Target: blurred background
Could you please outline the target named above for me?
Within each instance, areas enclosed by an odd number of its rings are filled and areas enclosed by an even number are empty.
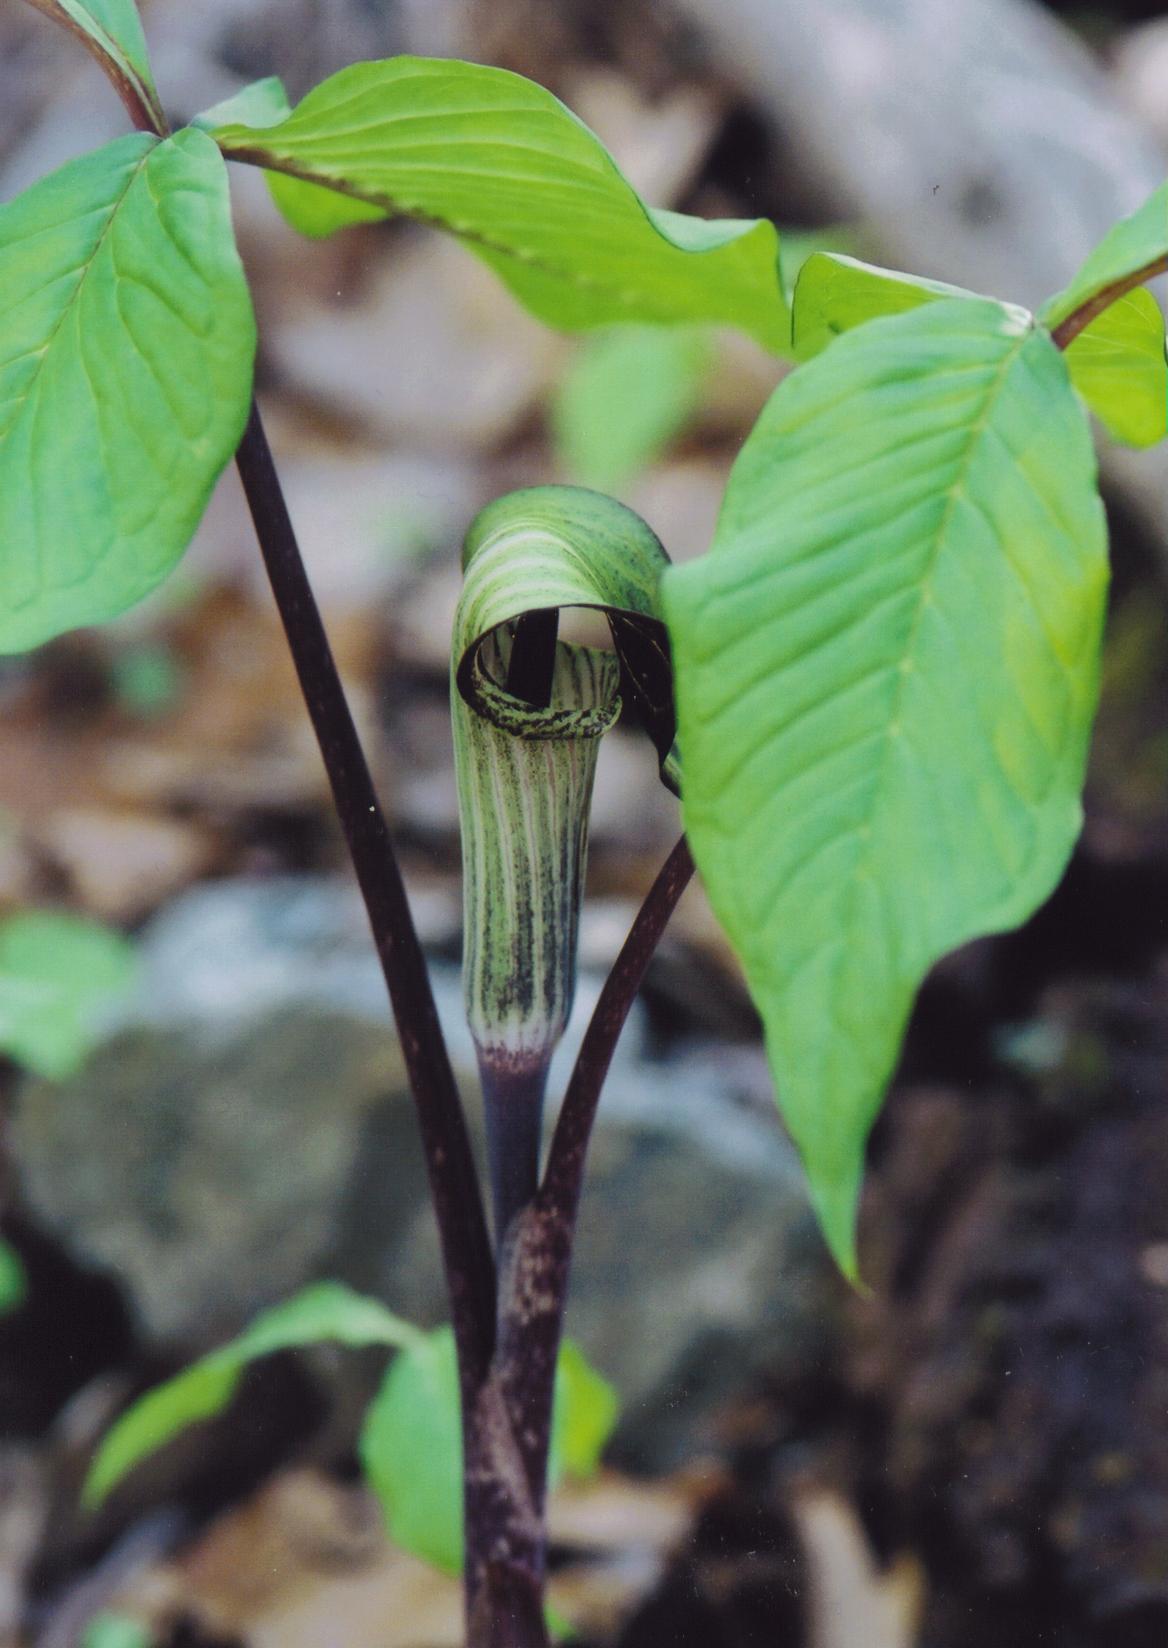
[[[850,1294],[829,1267],[773,1104],[749,998],[698,889],[687,894],[621,1047],[594,1144],[569,1328],[621,1393],[622,1417],[601,1478],[562,1494],[553,1512],[557,1604],[594,1648],[1161,1648],[1168,1639],[1168,628],[1168,467],[1162,451],[1103,455],[1116,566],[1104,690],[1082,842],[1058,892],[1024,931],[961,951],[925,987],[893,1094],[872,1141],[861,1245],[869,1295]],[[0,1180],[0,1645],[93,1646],[93,1621],[158,1648],[444,1648],[459,1641],[457,1589],[391,1547],[356,1472],[354,1438],[384,1358],[317,1350],[257,1366],[226,1416],[155,1457],[97,1515],[78,1512],[77,1488],[97,1438],[130,1398],[315,1277],[344,1279],[428,1327],[445,1315],[414,1124],[378,974],[234,476],[228,473],[181,568],[158,596],[117,624],[0,664],[0,904],[97,918],[131,940],[135,982],[94,1026],[81,962],[63,1015],[29,1051],[5,1022]],[[1142,0],[1044,6],[1035,0],[145,0],[156,77],[177,120],[272,72],[294,96],[351,60],[410,51],[499,63],[545,82],[597,131],[650,202],[709,216],[772,216],[793,250],[824,244],[1033,305],[1058,288],[1105,229],[1162,182],[1168,150],[1168,14]],[[459,1019],[460,894],[445,671],[461,535],[482,502],[516,485],[565,478],[610,489],[645,515],[676,560],[707,548],[729,465],[782,368],[735,336],[630,331],[566,340],[530,321],[471,255],[435,234],[398,222],[308,245],[280,224],[258,172],[233,170],[234,211],[260,318],[259,387],[292,512],[395,828],[468,1097],[472,1059]],[[0,0],[0,199],[123,129],[120,106],[89,59],[19,0]],[[679,825],[648,747],[618,731],[600,756],[579,1021]]]

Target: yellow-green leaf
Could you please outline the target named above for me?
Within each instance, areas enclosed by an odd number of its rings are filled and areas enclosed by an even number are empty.
[[[1165,322],[1158,302],[1146,288],[1136,288],[1105,308],[1071,343],[1064,354],[1073,384],[1113,437],[1137,448],[1153,445],[1168,433],[1168,365],[1165,358]]]
[[[1069,285],[1040,309],[1040,318],[1052,330],[1084,304],[1110,287],[1126,280],[1168,255],[1168,183],[1160,186],[1138,210],[1113,227],[1084,262]]]

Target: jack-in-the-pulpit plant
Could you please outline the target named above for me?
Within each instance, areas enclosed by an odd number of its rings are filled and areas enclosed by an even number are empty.
[[[180,557],[219,473],[234,452],[383,965],[417,1108],[448,1280],[452,1330],[425,1336],[376,1303],[327,1287],[293,1301],[124,1415],[93,1464],[91,1501],[176,1429],[222,1407],[249,1358],[315,1338],[393,1345],[397,1354],[367,1423],[362,1454],[397,1539],[463,1575],[472,1648],[544,1645],[547,1470],[590,1466],[611,1422],[611,1395],[560,1335],[589,1133],[614,1045],[654,947],[695,865],[739,955],[763,1021],[780,1106],[802,1155],[825,1235],[844,1271],[857,1274],[854,1226],[865,1149],[921,978],[950,947],[1022,921],[1053,888],[1074,842],[1098,676],[1108,559],[1088,410],[1118,439],[1144,446],[1164,437],[1166,418],[1164,320],[1143,283],[1168,266],[1168,185],[1116,228],[1041,312],[819,251],[785,273],[771,223],[702,221],[646,206],[590,131],[547,91],[515,75],[465,62],[408,58],[352,65],[289,108],[278,81],[261,81],[176,133],[169,130],[133,0],[31,0],[78,36],[108,72],[135,129],[0,206],[0,649],[13,652],[124,610],[158,584]],[[495,1241],[392,845],[347,708],[252,396],[255,321],[230,222],[225,158],[264,168],[282,213],[308,235],[401,213],[452,233],[548,325],[577,330],[619,323],[734,326],[793,363],[736,460],[710,552],[675,568],[644,523],[607,498],[571,488],[533,488],[491,504],[469,531],[451,668],[466,890],[466,993],[486,1097]],[[594,749],[619,711],[643,723],[681,800],[685,834],[658,876],[602,991],[540,1165],[540,1118],[549,1061],[571,1000]],[[560,642],[559,612],[584,605],[608,615],[613,651]],[[417,1469],[419,1437],[443,1471]]]

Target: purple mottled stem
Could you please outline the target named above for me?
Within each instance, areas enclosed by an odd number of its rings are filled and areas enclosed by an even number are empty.
[[[488,1514],[468,1520],[468,1580],[474,1597],[487,1585],[493,1562],[506,1568],[512,1590],[543,1589],[546,1476],[555,1377],[570,1271],[571,1253],[588,1143],[611,1057],[654,951],[695,866],[684,838],[678,842],[646,898],[603,989],[583,1041],[555,1130],[543,1179],[536,1196],[510,1223],[500,1256],[497,1343],[491,1374],[476,1425],[468,1493],[480,1494],[491,1504]],[[543,1639],[517,1636],[520,1648]],[[490,1527],[500,1536],[492,1543],[485,1533]]]
[[[464,1393],[469,1405],[486,1375],[494,1341],[495,1275],[486,1221],[465,1119],[436,1012],[428,974],[385,819],[377,797],[297,543],[257,408],[254,404],[237,456],[237,465],[313,728],[316,734],[386,980],[417,1111],[441,1240]]]

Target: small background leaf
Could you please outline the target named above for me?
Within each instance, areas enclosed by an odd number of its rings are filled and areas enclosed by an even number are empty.
[[[390,1536],[398,1545],[448,1573],[460,1573],[463,1561],[462,1502],[462,1449],[456,1356],[452,1331],[444,1326],[396,1357],[366,1417],[360,1448],[363,1468],[385,1511]],[[593,1472],[614,1425],[620,1405],[614,1391],[589,1364],[577,1346],[565,1340],[557,1369],[549,1479],[553,1487],[563,1475],[586,1476]]]
[[[79,1070],[100,1032],[102,1019],[128,991],[134,979],[134,951],[130,942],[113,930],[64,912],[23,912],[0,921],[0,1048],[41,1076],[60,1081]]]
[[[560,385],[551,408],[553,432],[561,463],[571,479],[603,491],[616,491],[655,460],[683,429],[700,403],[703,384],[710,364],[710,347],[705,335],[687,328],[631,326],[611,329],[584,340]]]
[[[99,1504],[132,1467],[191,1425],[215,1417],[227,1407],[248,1364],[279,1351],[327,1342],[353,1347],[380,1345],[396,1348],[414,1345],[423,1338],[419,1330],[374,1301],[340,1284],[325,1282],[313,1286],[261,1315],[242,1335],[141,1397],[115,1422],[95,1455],[83,1489],[83,1502],[91,1506]]]
[[[0,596],[0,651],[21,651],[75,626],[103,621],[140,600],[170,571],[191,538],[217,476],[239,443],[250,401],[255,335],[250,299],[233,237],[224,164],[209,136],[189,128],[163,143],[144,135],[129,135],[61,169],[0,210],[0,286],[6,297],[0,344],[0,539],[5,545],[5,581]]]
[[[288,120],[276,127],[232,125],[215,132],[224,152],[313,184],[326,184],[346,197],[331,226],[356,220],[353,199],[384,214],[406,213],[448,229],[487,262],[526,306],[549,324],[572,330],[623,321],[695,321],[736,325],[779,353],[789,346],[789,315],[779,280],[777,231],[764,220],[708,222],[644,206],[597,138],[546,89],[507,71],[450,60],[403,57],[345,68],[308,94]],[[276,198],[293,223],[311,233],[324,232],[319,201],[279,186]]]
[[[28,1296],[28,1276],[20,1255],[7,1239],[0,1237],[0,1316],[10,1315],[21,1308]]]
[[[594,1474],[613,1431],[619,1414],[619,1399],[613,1387],[589,1363],[578,1345],[573,1340],[564,1340],[559,1356],[549,1473],[553,1484],[565,1476],[584,1479]]]
[[[764,1024],[779,1100],[807,1167],[814,1202],[841,1267],[854,1274],[854,1216],[867,1134],[891,1074],[915,991],[929,966],[952,946],[1022,921],[1055,884],[1079,829],[1081,785],[1097,691],[1099,642],[1107,576],[1106,541],[1089,430],[1054,343],[1017,313],[983,300],[941,300],[852,330],[780,384],[734,466],[713,548],[704,559],[668,571],[663,590],[676,663],[685,824],[709,896],[740,954]]]
[[[150,1648],[152,1637],[150,1632],[139,1622],[126,1616],[104,1612],[97,1615],[86,1627],[82,1639],[82,1648]]]
[[[367,1415],[361,1436],[360,1453],[364,1474],[384,1508],[389,1535],[400,1546],[449,1574],[461,1573],[463,1554],[461,1465],[462,1456],[457,1365],[452,1330],[443,1327],[394,1361]]]

